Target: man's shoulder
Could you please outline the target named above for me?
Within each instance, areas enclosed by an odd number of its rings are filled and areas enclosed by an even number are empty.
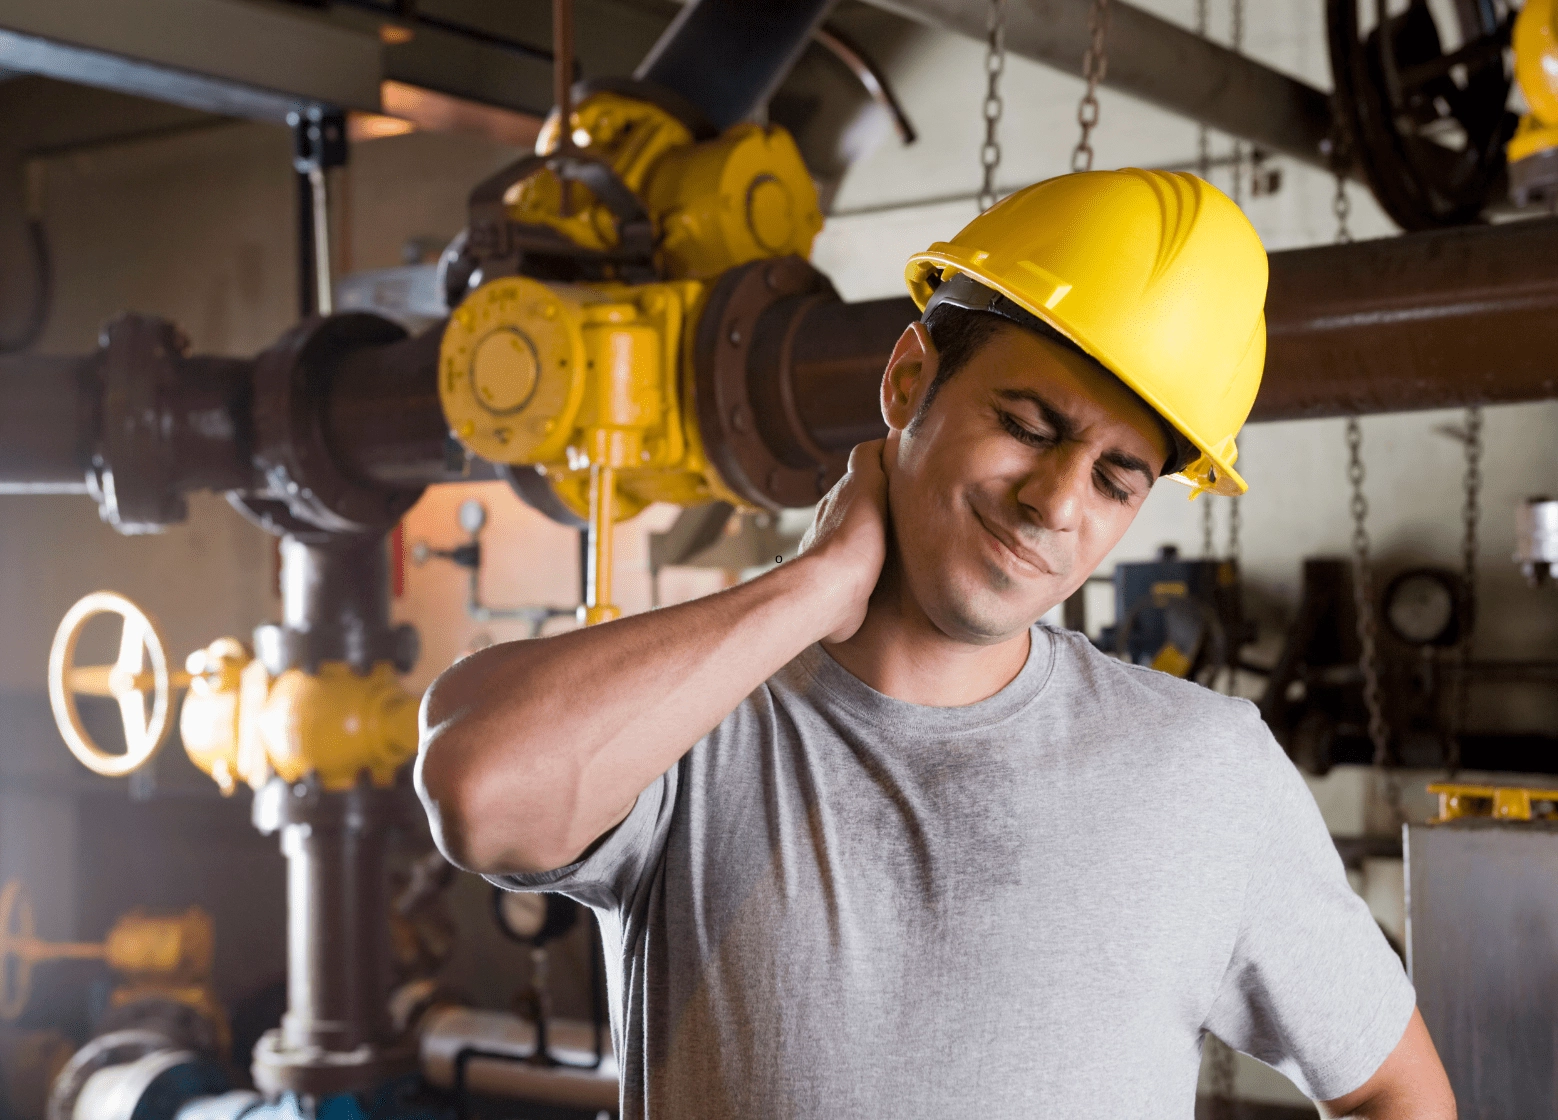
[[[1254,771],[1288,764],[1255,705],[1247,699],[1226,695],[1190,680],[1118,659],[1098,650],[1084,634],[1046,626],[1053,643],[1056,663],[1047,715],[1061,709],[1068,721],[1108,744],[1111,755],[1130,757],[1135,764],[1151,767],[1160,764],[1204,774],[1211,770],[1248,779]]]

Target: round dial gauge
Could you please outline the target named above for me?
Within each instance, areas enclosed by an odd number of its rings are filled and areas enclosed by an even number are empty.
[[[512,937],[522,940],[530,940],[540,933],[545,924],[547,913],[546,898],[541,894],[500,891],[496,901],[497,918],[503,930]]]
[[[520,893],[494,888],[493,905],[494,917],[501,931],[511,939],[538,947],[567,933],[577,921],[580,909],[578,904],[563,896],[555,894]]]
[[[1384,601],[1384,616],[1393,633],[1406,644],[1421,646],[1454,644],[1458,637],[1458,585],[1456,576],[1430,568],[1403,573],[1395,578],[1386,589]]]
[[[477,499],[467,499],[458,507],[457,516],[458,523],[465,532],[473,536],[480,532],[484,526],[487,518],[487,511],[485,505]]]

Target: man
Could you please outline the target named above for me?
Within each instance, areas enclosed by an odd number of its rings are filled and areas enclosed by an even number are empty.
[[[857,447],[793,562],[719,595],[578,632],[487,649],[451,667],[427,694],[418,781],[437,837],[451,860],[514,890],[561,890],[596,909],[606,941],[624,1117],[1084,1117],[1189,1119],[1206,1032],[1279,1068],[1335,1116],[1452,1118],[1455,1106],[1400,964],[1353,893],[1308,791],[1248,703],[1100,655],[1083,637],[1035,621],[1078,588],[1119,539],[1161,473],[1206,490],[1240,493],[1234,438],[1253,401],[1264,356],[1265,253],[1232,202],[1193,176],[1126,170],[1066,176],[1021,191],[909,263],[909,285],[927,315],[902,334],[881,383],[887,439]]]

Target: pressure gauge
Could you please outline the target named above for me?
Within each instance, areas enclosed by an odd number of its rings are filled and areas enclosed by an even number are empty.
[[[1392,633],[1401,641],[1412,646],[1452,646],[1459,640],[1461,628],[1461,582],[1458,576],[1442,569],[1424,568],[1406,571],[1396,576],[1386,588],[1383,599],[1383,616]]]
[[[478,534],[484,526],[487,518],[487,510],[481,501],[474,499],[467,499],[458,507],[457,518],[461,529],[471,536]]]
[[[499,928],[510,939],[535,946],[541,945],[565,934],[576,923],[579,905],[560,895],[509,891],[494,887],[493,905],[494,917]]]

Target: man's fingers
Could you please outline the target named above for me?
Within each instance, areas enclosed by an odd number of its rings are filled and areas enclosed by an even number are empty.
[[[885,478],[882,455],[886,443],[885,439],[877,439],[858,444],[851,450],[848,462],[847,473],[862,479],[870,479]]]

